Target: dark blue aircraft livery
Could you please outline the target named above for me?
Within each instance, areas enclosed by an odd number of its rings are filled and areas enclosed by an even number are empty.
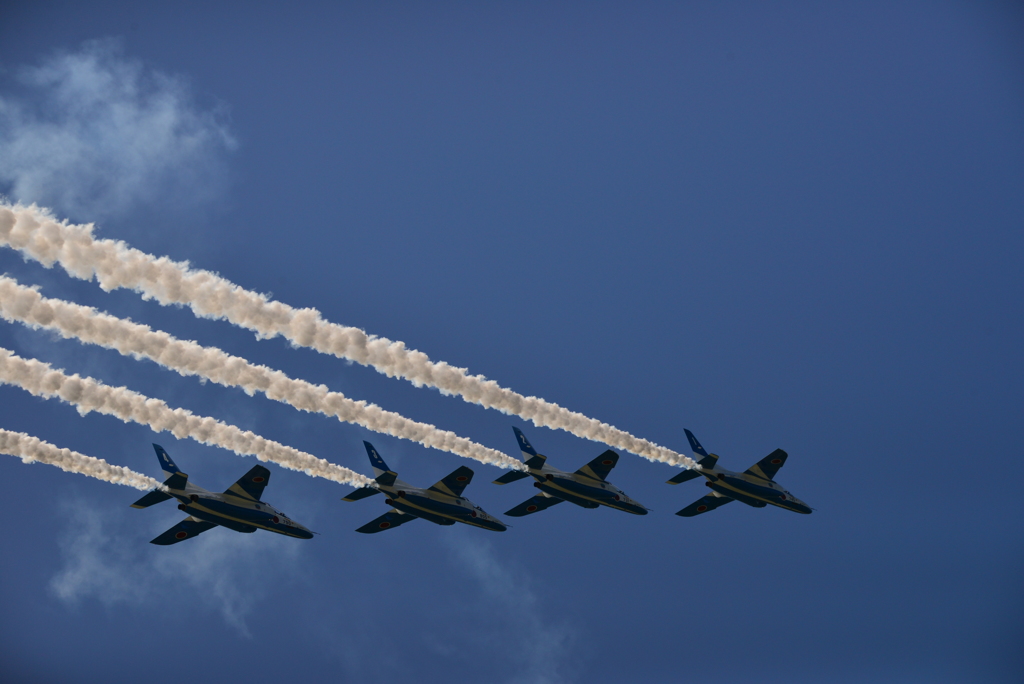
[[[510,471],[493,482],[502,485],[531,476],[535,477],[534,487],[540,490],[539,494],[506,512],[508,516],[519,517],[541,511],[564,501],[586,508],[597,508],[601,505],[639,515],[646,515],[648,510],[605,479],[617,463],[619,457],[615,451],[608,450],[573,473],[564,472],[547,464],[547,457],[537,453],[520,429],[513,427],[528,472]]]
[[[809,514],[813,511],[809,506],[795,497],[773,480],[778,470],[785,464],[788,454],[779,448],[742,473],[730,471],[717,466],[718,456],[707,452],[689,430],[684,430],[701,470],[685,470],[669,480],[669,484],[678,484],[703,476],[707,479],[706,486],[712,490],[710,494],[677,512],[678,516],[691,517],[713,510],[734,500],[739,501],[753,507],[762,508],[769,504],[800,513]]]
[[[188,476],[180,470],[161,446],[153,444],[167,478],[165,482],[168,492],[157,490],[150,492],[133,504],[133,508],[144,508],[174,498],[179,500],[178,508],[189,514],[187,518],[151,541],[152,545],[170,545],[189,539],[217,526],[222,526],[242,533],[251,533],[260,529],[307,540],[314,535],[307,528],[293,521],[276,508],[260,500],[262,494],[269,481],[270,471],[258,464],[222,494],[210,492],[189,482]]]
[[[399,480],[396,473],[390,470],[371,443],[363,441],[376,479],[373,485],[360,488],[343,498],[344,501],[355,501],[380,493],[386,494],[385,503],[393,507],[390,511],[357,529],[361,533],[375,533],[390,529],[419,518],[441,525],[451,525],[458,522],[494,531],[506,531],[506,525],[484,511],[470,500],[462,496],[463,491],[473,478],[474,473],[470,468],[462,466],[429,488],[418,488]]]

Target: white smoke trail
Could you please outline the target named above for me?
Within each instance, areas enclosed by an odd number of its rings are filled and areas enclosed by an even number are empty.
[[[272,399],[286,403],[300,410],[322,413],[382,433],[391,435],[500,467],[521,469],[525,466],[518,460],[432,425],[417,422],[363,401],[355,401],[324,386],[290,378],[286,374],[226,353],[220,349],[202,346],[195,342],[179,340],[166,333],[73,303],[44,297],[34,289],[22,286],[9,277],[0,276],[0,318],[54,331],[66,337],[116,350],[122,354],[148,358],[183,375],[193,375],[227,386],[240,387],[250,395],[258,391]]]
[[[91,378],[83,378],[76,374],[69,376],[45,363],[34,359],[22,359],[9,350],[0,347],[0,382],[20,387],[34,395],[49,398],[57,397],[75,406],[82,416],[92,411],[115,416],[126,422],[134,422],[148,426],[156,432],[169,431],[178,438],[189,437],[201,443],[218,446],[242,455],[255,455],[259,460],[273,462],[281,466],[341,483],[359,487],[369,485],[373,480],[351,470],[209,417],[197,416],[182,408],[172,409],[163,401],[150,398],[122,387],[111,387]]]
[[[472,402],[526,419],[539,426],[562,429],[580,437],[613,446],[653,460],[693,468],[698,466],[692,459],[591,418],[536,397],[526,397],[483,377],[442,362],[432,362],[426,354],[405,348],[404,343],[369,335],[360,329],[326,322],[315,308],[296,309],[240,287],[208,271],[194,270],[187,264],[141,252],[119,241],[94,238],[92,224],[78,225],[58,221],[39,207],[0,206],[0,243],[10,246],[50,268],[57,262],[72,276],[87,280],[96,277],[102,289],[129,288],[164,305],[181,304],[189,306],[197,316],[227,320],[267,338],[281,335],[295,344],[372,367],[390,377],[402,377],[417,386],[429,386]]]
[[[167,489],[164,485],[152,478],[121,466],[115,466],[103,460],[53,445],[27,434],[0,429],[0,452],[20,458],[25,463],[41,462],[57,467],[66,472],[73,472],[111,483],[129,486],[140,490]]]

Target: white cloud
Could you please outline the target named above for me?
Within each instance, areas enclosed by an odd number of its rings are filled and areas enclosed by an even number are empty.
[[[224,185],[223,155],[236,145],[225,124],[223,112],[198,108],[184,79],[145,69],[139,61],[124,58],[116,40],[87,42],[78,52],[57,53],[38,66],[22,68],[18,75],[28,94],[22,98],[0,97],[0,187],[16,202],[46,204],[67,215],[93,220],[118,215],[142,204],[188,197],[191,202],[209,200]]]
[[[497,641],[517,666],[508,669],[508,684],[561,684],[571,681],[573,647],[576,635],[569,625],[560,622],[547,611],[533,588],[531,579],[516,566],[499,560],[489,542],[464,536],[444,535],[456,555],[459,567],[465,570],[479,585],[482,597],[470,603],[478,607],[482,616],[487,616],[485,629],[476,634],[477,638]],[[435,648],[440,651],[446,648],[446,644],[436,643]]]
[[[214,529],[195,539],[168,547],[153,547],[136,535],[129,533],[111,517],[83,502],[64,504],[64,512],[71,522],[60,543],[64,564],[50,582],[50,588],[58,598],[72,605],[92,598],[107,606],[120,604],[141,607],[167,605],[168,597],[189,596],[186,600],[219,612],[224,621],[244,636],[249,637],[247,618],[264,597],[273,577],[293,574],[298,565],[300,549],[294,540],[267,533],[241,534],[222,529]]]

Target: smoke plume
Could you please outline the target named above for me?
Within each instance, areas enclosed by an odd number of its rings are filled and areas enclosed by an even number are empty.
[[[499,452],[428,424],[417,422],[363,401],[355,401],[324,386],[290,378],[286,374],[226,353],[220,349],[202,346],[195,342],[179,340],[169,334],[83,306],[57,299],[45,298],[34,289],[22,286],[9,277],[0,276],[0,318],[54,331],[65,337],[113,349],[124,355],[146,358],[186,376],[197,376],[222,385],[241,388],[250,396],[257,391],[300,410],[320,413],[376,431],[501,467],[523,469],[522,463]]]
[[[442,362],[432,362],[426,354],[406,348],[403,342],[372,336],[359,329],[326,322],[315,308],[297,309],[242,288],[210,272],[190,269],[189,264],[143,253],[119,241],[94,238],[92,224],[80,225],[59,222],[41,208],[17,206],[0,206],[0,243],[9,245],[50,268],[57,262],[72,276],[87,280],[95,277],[103,289],[128,288],[162,304],[181,304],[189,306],[197,316],[227,320],[267,338],[281,335],[295,344],[369,366],[390,377],[402,377],[417,386],[428,386],[477,404],[518,416],[539,426],[562,429],[580,437],[610,445],[653,460],[693,468],[697,463],[673,451],[537,397],[527,397],[499,386],[496,382]]]
[[[156,432],[168,431],[179,438],[189,437],[201,443],[218,446],[242,455],[253,455],[262,461],[269,461],[290,469],[357,487],[369,485],[372,480],[351,470],[208,417],[197,416],[184,409],[172,409],[163,401],[147,397],[123,387],[111,387],[91,378],[74,375],[69,376],[41,361],[19,357],[9,350],[0,347],[0,382],[20,387],[36,396],[60,399],[75,406],[80,414],[84,415],[92,411],[115,416],[126,422],[134,422],[148,426]]]
[[[40,462],[55,466],[66,472],[73,472],[108,482],[133,487],[140,490],[165,489],[164,485],[152,478],[123,467],[110,464],[106,461],[53,445],[27,434],[0,429],[0,452],[20,458],[25,463]]]

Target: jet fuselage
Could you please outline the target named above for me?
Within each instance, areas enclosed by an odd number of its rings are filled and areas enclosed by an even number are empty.
[[[541,468],[530,468],[529,472],[536,480],[534,486],[543,492],[586,508],[595,508],[602,505],[639,515],[646,515],[648,511],[645,507],[629,497],[619,489],[607,481],[598,480],[576,473],[570,473],[553,468],[545,462]]]
[[[505,531],[508,527],[499,520],[488,514],[469,499],[461,496],[454,497],[435,490],[416,487],[397,479],[392,485],[386,486],[377,483],[377,488],[387,496],[386,503],[404,513],[425,519],[434,523],[445,525],[459,522],[495,531]]]
[[[795,497],[776,482],[745,473],[731,471],[717,467],[704,469],[698,471],[707,478],[706,486],[719,493],[757,508],[769,504],[799,513],[808,514],[813,511],[808,505]]]
[[[168,493],[179,501],[178,509],[195,518],[242,532],[252,532],[257,528],[297,538],[312,539],[313,533],[268,503],[250,500],[228,494],[210,492],[188,482],[184,490],[169,489]]]

